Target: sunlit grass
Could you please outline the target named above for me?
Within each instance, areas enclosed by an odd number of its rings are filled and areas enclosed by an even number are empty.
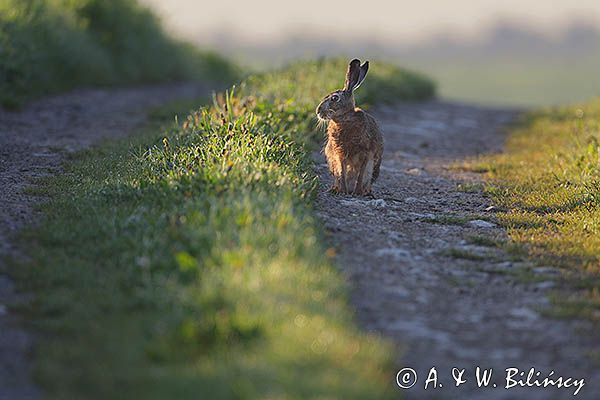
[[[24,309],[38,334],[36,377],[51,398],[144,399],[303,399],[312,398],[369,399],[395,398],[392,348],[378,337],[358,331],[347,303],[346,283],[332,264],[331,256],[312,211],[312,201],[318,184],[310,156],[315,140],[313,109],[326,89],[315,81],[338,87],[343,81],[344,63],[320,62],[248,79],[234,95],[218,95],[212,108],[198,110],[160,132],[154,124],[133,141],[119,142],[77,155],[66,167],[65,175],[42,182],[39,191],[52,200],[43,207],[46,222],[22,237],[32,260],[18,268],[15,276],[21,288],[36,295],[32,305]],[[372,99],[405,97],[402,80],[411,85],[411,75],[375,63],[371,89],[365,85],[365,93],[372,93]],[[377,86],[377,65],[402,74],[389,76],[396,83],[371,92]],[[155,115],[159,124],[174,114],[165,108]]]
[[[487,171],[495,186],[486,189],[500,206],[509,210],[496,215],[507,229],[512,240],[527,247],[530,254],[542,265],[552,265],[563,268],[567,280],[575,292],[568,295],[554,296],[557,304],[556,312],[561,315],[578,315],[600,320],[600,303],[598,293],[600,284],[600,99],[580,105],[531,113],[511,134],[504,153],[473,162],[473,168],[479,171]]]
[[[341,58],[331,60],[327,59],[315,61],[296,62],[280,70],[257,75],[249,78],[246,82],[256,93],[271,98],[276,97],[280,100],[287,100],[292,102],[297,106],[309,109],[313,112],[317,101],[330,92],[343,87],[348,60]],[[390,63],[377,62],[372,60],[370,69],[364,84],[356,92],[357,102],[361,104],[377,102],[390,102],[408,100],[421,100],[434,96],[435,86],[432,81],[424,76],[414,72],[405,70]]]

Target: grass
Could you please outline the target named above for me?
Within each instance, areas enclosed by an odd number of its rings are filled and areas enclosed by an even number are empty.
[[[254,88],[257,94],[271,98],[275,96],[282,101],[290,101],[312,113],[321,98],[330,92],[343,87],[348,60],[341,58],[291,63],[282,69],[250,77],[245,83]],[[435,84],[426,77],[417,73],[405,70],[392,64],[372,62],[367,78],[356,94],[357,103],[362,106],[371,104],[375,102],[384,103],[395,102],[405,100],[424,100],[432,97],[435,93]]]
[[[469,260],[474,261],[480,261],[488,259],[487,255],[477,254],[469,250],[462,249],[453,247],[443,250],[442,254],[447,257]]]
[[[317,398],[376,399],[395,398],[392,348],[378,337],[358,331],[348,304],[346,283],[331,261],[334,251],[328,250],[311,206],[318,186],[310,155],[316,138],[312,118],[314,107],[328,89],[342,85],[344,68],[341,61],[296,64],[280,71],[248,78],[236,93],[216,96],[214,106],[198,110],[160,130],[156,126],[174,118],[172,108],[155,113],[155,122],[134,139],[113,143],[76,155],[65,167],[65,174],[39,182],[39,194],[51,199],[43,205],[44,223],[22,236],[32,259],[13,270],[20,289],[34,294],[34,301],[21,309],[40,338],[36,354],[36,377],[51,399],[166,399],[302,399]],[[361,93],[371,100],[427,96],[425,92],[413,92],[420,84],[428,94],[431,87],[424,78],[375,62]]]
[[[502,240],[496,237],[492,237],[481,235],[470,235],[467,239],[468,242],[475,245],[489,247],[499,247],[503,244]]]
[[[191,79],[207,79],[229,82],[235,77],[236,71],[228,62],[213,53],[200,51],[186,44],[168,37],[163,31],[157,19],[150,11],[133,0],[0,0],[0,104],[6,107],[17,107],[27,100],[38,96],[82,86],[117,85]]]
[[[457,185],[457,190],[462,192],[469,193],[479,193],[483,192],[485,188],[483,184],[478,182],[462,182]]]
[[[572,290],[556,297],[557,315],[581,316],[600,321],[600,100],[593,101],[575,106],[544,110],[529,114],[519,127],[514,129],[508,141],[505,153],[484,158],[473,163],[473,169],[487,172],[494,185],[486,189],[500,207],[508,211],[496,214],[499,220],[508,230],[509,235],[517,248],[523,248],[540,264],[562,268]]]

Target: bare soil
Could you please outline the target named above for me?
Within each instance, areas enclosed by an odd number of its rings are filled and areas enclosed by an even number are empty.
[[[94,145],[103,139],[123,137],[129,134],[146,120],[149,109],[173,100],[197,98],[208,93],[207,86],[186,83],[113,90],[82,90],[37,101],[17,112],[11,112],[0,109],[0,340],[0,400],[36,399],[41,395],[32,381],[29,358],[32,347],[33,337],[24,330],[21,322],[12,310],[19,302],[26,301],[26,296],[16,292],[13,283],[8,276],[11,267],[8,261],[13,257],[26,257],[27,248],[16,249],[11,239],[22,227],[36,222],[38,218],[34,208],[40,197],[27,195],[27,189],[35,179],[60,172],[62,162],[68,154]]]
[[[573,398],[574,388],[506,388],[506,368],[520,368],[524,375],[514,377],[525,380],[530,367],[536,368],[534,378],[543,379],[553,370],[552,378],[562,377],[585,378],[585,385],[575,398],[600,400],[600,369],[590,357],[600,343],[600,337],[586,321],[552,319],[544,316],[550,305],[547,294],[559,285],[559,271],[524,260],[485,239],[505,242],[507,235],[495,222],[495,210],[478,185],[482,177],[457,171],[452,165],[461,159],[502,149],[506,126],[518,118],[518,110],[489,109],[443,102],[431,102],[380,107],[372,111],[380,124],[386,141],[381,176],[375,185],[373,198],[356,198],[332,194],[326,191],[332,182],[322,159],[318,167],[324,185],[316,208],[338,253],[339,266],[347,276],[352,288],[352,300],[361,327],[392,339],[398,346],[397,361],[399,366],[414,368],[419,380],[412,388],[397,391],[407,399],[513,399],[544,400]],[[489,388],[477,388],[474,374],[476,366],[495,369]],[[436,368],[442,387],[423,389],[431,367]],[[468,382],[456,388],[451,368],[466,369],[463,376]]]

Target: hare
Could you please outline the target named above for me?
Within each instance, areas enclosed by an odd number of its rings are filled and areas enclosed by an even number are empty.
[[[372,186],[379,174],[383,150],[383,136],[374,118],[366,112],[356,106],[353,92],[361,85],[365,78],[369,67],[368,60],[361,65],[359,59],[354,59],[349,64],[344,88],[333,92],[325,97],[317,107],[316,113],[320,121],[327,121],[327,141],[324,151],[330,171],[334,179],[332,192],[356,195],[371,195]]]

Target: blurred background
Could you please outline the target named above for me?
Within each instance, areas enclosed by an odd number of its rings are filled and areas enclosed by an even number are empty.
[[[196,44],[214,49],[247,67],[257,70],[278,66],[294,59],[338,55],[363,58],[385,59],[429,74],[437,81],[440,95],[447,98],[493,105],[539,106],[581,101],[600,94],[600,1],[596,0],[466,0],[440,1],[374,0],[367,1],[309,0],[290,2],[270,0],[204,2],[195,0],[141,0],[159,13],[170,32]]]

